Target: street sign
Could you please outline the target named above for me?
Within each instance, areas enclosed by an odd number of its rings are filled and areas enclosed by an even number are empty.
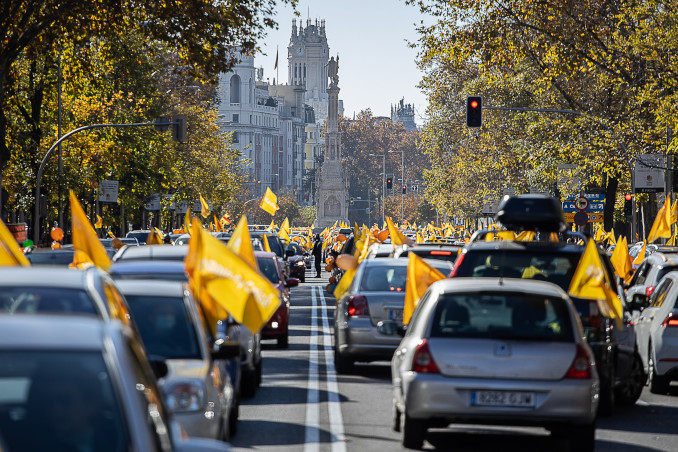
[[[119,181],[115,180],[101,180],[99,184],[99,191],[98,198],[99,202],[118,203],[118,197]]]
[[[592,213],[584,212],[588,217],[587,221],[590,223],[599,222],[599,223],[605,221],[603,220],[604,216],[603,213]],[[576,214],[575,212],[565,212],[564,217],[566,222],[572,223],[576,222],[574,218]]]
[[[581,196],[575,200],[575,206],[577,210],[582,211],[586,210],[589,204],[589,203],[588,199],[582,196]]]
[[[148,200],[145,205],[145,209],[148,211],[159,211],[160,209],[160,193],[156,193],[151,195],[148,199]]]
[[[485,198],[482,211],[483,215],[494,215],[497,211],[497,210],[500,200],[497,199]]]
[[[586,225],[588,222],[588,216],[585,212],[581,211],[575,213],[573,219],[575,224],[582,226]]]
[[[589,202],[588,206],[584,211],[591,213],[600,213],[604,212],[605,204],[604,202]],[[575,213],[580,210],[576,206],[574,200],[567,200],[562,203],[563,211],[567,213],[567,212],[571,212]]]
[[[657,154],[644,154],[637,156],[634,168],[634,175],[633,179],[634,193],[652,193],[663,192],[665,189],[665,181],[664,177],[666,164],[664,156]]]

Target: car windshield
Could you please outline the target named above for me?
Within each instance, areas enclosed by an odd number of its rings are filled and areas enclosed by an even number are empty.
[[[367,267],[362,275],[359,288],[361,292],[381,291],[404,292],[407,278],[407,266],[398,266],[376,265]]]
[[[48,265],[67,266],[73,262],[74,252],[70,251],[48,251],[44,252],[36,252],[25,255],[32,265]]]
[[[287,251],[290,252],[290,251],[296,255],[303,255],[303,250],[301,246],[295,243],[290,243],[287,247]]]
[[[0,291],[0,313],[10,314],[23,313],[21,314],[52,313],[97,314],[94,303],[86,291],[78,289],[46,287],[21,287],[3,286]]]
[[[168,297],[144,295],[125,295],[140,332],[146,350],[149,355],[158,355],[168,359],[202,359],[195,329],[182,297]]]
[[[273,258],[267,258],[257,258],[257,262],[259,267],[259,270],[274,284],[279,282],[278,271],[277,273],[276,263]]]
[[[120,273],[112,271],[111,276],[117,280],[155,280],[172,281],[187,282],[189,277],[184,273],[172,273],[148,272],[130,273],[124,272]]]
[[[579,253],[561,253],[516,251],[490,250],[472,250],[465,254],[458,268],[457,277],[498,277],[532,279],[547,281],[555,284],[567,291],[580,257]]]
[[[435,309],[431,326],[431,337],[450,338],[486,338],[508,340],[527,340],[569,342],[574,340],[572,327],[566,303],[563,299],[555,298],[542,295],[532,295],[521,293],[491,292],[442,294]]]
[[[108,369],[100,352],[51,351],[32,351],[28,350],[10,351],[2,350],[0,354],[0,414],[0,431],[10,451],[99,451],[120,452],[129,450],[129,436],[119,403],[120,398],[115,392]]]

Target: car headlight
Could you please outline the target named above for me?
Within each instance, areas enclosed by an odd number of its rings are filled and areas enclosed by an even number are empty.
[[[177,412],[196,411],[201,410],[205,403],[205,391],[202,385],[190,383],[181,383],[173,386],[166,396],[166,401],[168,408],[172,411]]]
[[[298,266],[303,266],[305,265],[304,261],[300,261],[295,264]]]

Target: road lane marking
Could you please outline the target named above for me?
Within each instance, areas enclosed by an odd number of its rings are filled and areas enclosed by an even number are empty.
[[[314,287],[313,285],[311,288],[312,308],[310,345],[309,350],[309,363],[306,412],[305,425],[305,437],[304,452],[315,452],[319,450],[319,386],[318,363],[318,352],[317,309],[317,302]]]
[[[338,386],[336,378],[336,371],[334,365],[332,343],[332,332],[329,326],[328,322],[325,298],[321,287],[318,285],[319,294],[321,302],[320,304],[322,313],[321,315],[324,340],[324,347],[327,381],[328,405],[331,439],[331,450],[334,452],[346,452],[346,447],[343,420],[340,404]]]

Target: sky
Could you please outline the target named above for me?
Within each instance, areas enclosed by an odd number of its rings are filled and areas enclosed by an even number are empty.
[[[305,25],[309,16],[314,24],[316,19],[325,19],[330,56],[340,55],[339,72],[339,97],[344,103],[344,115],[350,117],[368,108],[377,116],[390,116],[390,108],[403,98],[407,104],[415,104],[415,121],[420,127],[426,114],[427,99],[417,86],[423,76],[416,64],[417,49],[408,48],[407,41],[415,42],[418,36],[415,30],[415,24],[419,24],[423,17],[417,8],[405,4],[404,0],[300,0],[297,9]],[[264,67],[264,80],[277,78],[274,68],[277,45],[279,53],[279,66],[280,82],[287,83],[287,47],[290,41],[293,13],[290,6],[278,6],[277,19],[279,30],[270,30],[261,47],[265,55],[260,53],[255,56],[255,67]]]

